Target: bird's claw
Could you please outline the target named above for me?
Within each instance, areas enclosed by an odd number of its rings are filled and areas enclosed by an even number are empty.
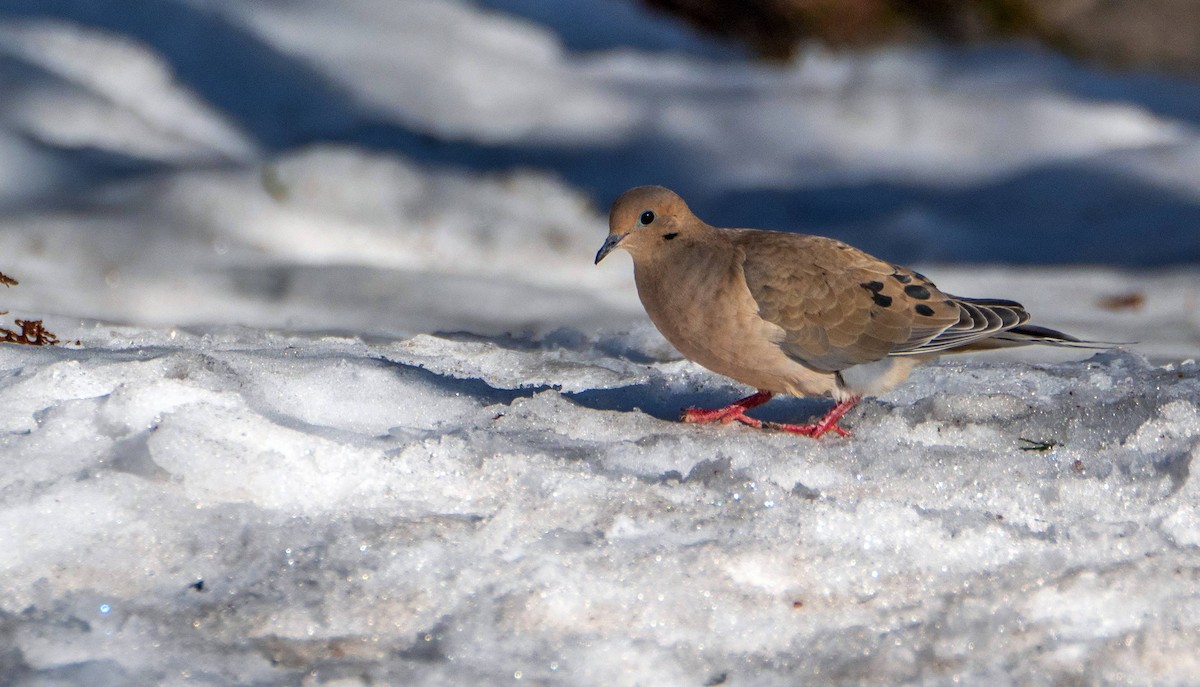
[[[716,409],[686,408],[683,412],[681,418],[682,422],[689,423],[702,423],[719,422],[724,425],[737,421],[757,429],[763,427],[763,422],[746,415],[744,409],[736,406],[731,406],[726,408]]]
[[[839,402],[816,422],[807,424],[791,424],[759,421],[746,415],[746,411],[767,402],[772,396],[771,392],[760,391],[723,408],[713,409],[689,408],[683,411],[681,420],[686,423],[700,423],[719,422],[724,425],[736,421],[757,429],[769,429],[807,436],[815,439],[831,431],[843,437],[850,436],[850,432],[839,426],[839,421],[858,401],[860,397],[853,397]]]
[[[794,424],[770,422],[765,422],[762,427],[768,429],[806,436],[815,439],[819,438],[824,434],[831,431],[843,437],[848,437],[851,433],[847,430],[841,427],[836,422],[828,425],[819,422],[806,424]]]

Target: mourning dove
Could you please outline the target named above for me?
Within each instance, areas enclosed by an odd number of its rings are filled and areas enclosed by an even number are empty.
[[[722,409],[686,409],[683,422],[738,421],[757,428],[765,425],[745,413],[778,395],[830,397],[837,403],[824,417],[810,424],[771,424],[766,426],[816,438],[829,431],[849,435],[837,422],[865,395],[880,394],[903,381],[916,363],[946,352],[1035,344],[1106,349],[1108,344],[1081,340],[1058,331],[1026,324],[1030,317],[1021,304],[1008,300],[962,298],[944,293],[918,272],[880,260],[840,241],[823,237],[763,230],[713,228],[696,217],[680,197],[664,187],[646,186],[628,190],[617,199],[610,212],[609,235],[595,257],[596,264],[618,247],[632,254],[637,292],[650,319],[667,340],[686,357],[708,369],[757,389],[755,393]]]

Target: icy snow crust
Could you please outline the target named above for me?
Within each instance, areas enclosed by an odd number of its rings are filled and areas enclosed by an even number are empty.
[[[954,361],[926,367],[895,397],[868,402],[852,417],[853,440],[817,442],[737,427],[696,428],[667,420],[682,403],[717,402],[736,393],[720,380],[678,362],[632,363],[600,352],[593,343],[518,347],[426,335],[391,343],[238,331],[202,335],[93,330],[85,350],[2,348],[4,423],[0,562],[7,590],[0,604],[0,626],[21,684],[493,684],[519,679],[548,684],[696,684],[893,683],[1050,684],[1063,678],[1186,684],[1196,675],[1200,498],[1189,465],[1200,450],[1200,369],[1194,364],[1163,370],[1128,352],[1044,366]],[[819,404],[796,401],[771,411],[804,416]]]
[[[791,66],[759,66],[630,5],[593,0],[568,3],[207,0],[0,0],[0,270],[22,280],[0,294],[4,317],[42,318],[64,345],[0,349],[0,685],[708,685],[1193,684],[1200,671],[1200,492],[1189,470],[1200,443],[1200,356],[1197,86],[1141,76],[1103,75],[1019,48],[963,54],[896,49],[863,56],[812,53]],[[711,220],[836,233],[895,260],[1022,262],[1030,267],[916,265],[951,293],[1021,299],[1041,322],[1090,338],[1138,343],[1096,355],[1034,350],[933,362],[885,397],[866,401],[846,419],[855,436],[817,441],[734,426],[686,426],[675,421],[683,406],[725,404],[748,391],[680,359],[644,319],[624,254],[590,265],[606,229],[602,207],[621,187],[650,181],[676,185]],[[828,408],[828,400],[779,399],[755,412],[766,418],[799,422]],[[1140,296],[1140,308],[1101,308],[1109,296]],[[1044,262],[1096,260],[1115,267],[1037,267]]]

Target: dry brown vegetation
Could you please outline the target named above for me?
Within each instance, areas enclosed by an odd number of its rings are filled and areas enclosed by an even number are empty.
[[[0,326],[0,343],[11,343],[36,346],[53,345],[58,343],[57,336],[45,329],[41,320],[30,320],[14,319],[14,323],[20,330]],[[0,272],[0,284],[8,287],[15,286],[20,282]]]
[[[1116,66],[1137,66],[1194,72],[1200,69],[1200,3],[1195,0],[746,0],[737,3],[724,0],[644,0],[646,4],[678,15],[704,30],[739,40],[764,57],[780,59],[790,58],[804,40],[817,40],[832,46],[851,48],[928,38],[963,43],[1012,38],[1030,38],[1072,55]]]

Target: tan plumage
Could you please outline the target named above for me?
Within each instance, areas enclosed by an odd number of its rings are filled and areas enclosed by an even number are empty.
[[[830,396],[839,403],[828,417],[811,425],[777,425],[782,429],[817,436],[831,429],[845,434],[836,422],[861,396],[881,393],[904,380],[915,363],[946,351],[975,350],[1033,343],[1094,348],[1107,345],[1082,341],[1057,331],[1026,325],[1029,315],[1018,302],[961,298],[943,293],[923,275],[876,258],[835,239],[774,231],[713,228],[694,216],[679,195],[659,186],[633,188],[617,199],[610,213],[610,234],[595,258],[597,263],[617,247],[632,254],[638,294],[652,322],[683,355],[709,369],[759,389],[759,393],[721,410],[687,410],[685,421],[738,420],[757,427],[762,425],[743,413],[778,393],[800,396]]]

